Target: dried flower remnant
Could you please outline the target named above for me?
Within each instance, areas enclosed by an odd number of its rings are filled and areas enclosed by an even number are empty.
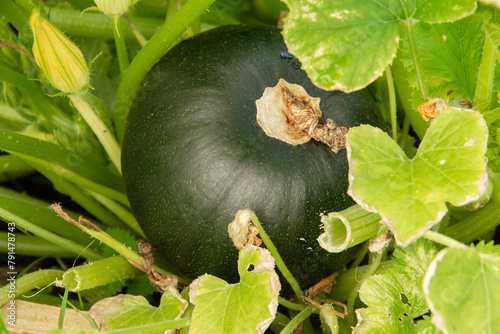
[[[418,110],[422,117],[425,121],[428,121],[437,117],[441,112],[447,108],[447,104],[443,99],[437,98],[429,98],[428,101],[422,104],[418,107]]]
[[[288,83],[281,78],[276,86],[266,88],[262,97],[256,101],[257,109],[257,122],[268,136],[274,138],[278,139],[293,145],[299,145],[308,142],[312,139],[321,142],[330,147],[332,151],[336,153],[345,148],[346,142],[345,136],[349,130],[345,127],[338,126],[333,120],[327,119],[324,123],[321,119],[322,113],[319,107],[320,98],[314,98],[309,95],[302,86]]]

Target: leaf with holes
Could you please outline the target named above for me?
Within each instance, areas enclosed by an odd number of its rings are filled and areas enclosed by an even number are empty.
[[[358,319],[358,323],[353,333],[410,333],[415,326],[414,320],[429,311],[420,287],[406,275],[393,270],[382,275],[376,275],[369,278],[364,282],[359,292],[360,298],[368,307],[356,310]]]
[[[339,89],[347,92],[363,88],[381,75],[395,56],[398,47],[400,23],[411,22],[415,19],[432,23],[449,22],[472,14],[476,8],[476,0],[420,0],[404,2],[397,0],[365,1],[353,0],[316,2],[307,0],[284,0],[290,10],[286,18],[283,32],[289,49],[301,62],[304,69],[318,86],[328,89]]]
[[[448,210],[446,202],[456,206],[460,206],[473,202],[486,192],[488,185],[485,154],[488,135],[488,129],[481,114],[464,110],[446,109],[432,122],[414,158],[409,159],[398,145],[382,130],[366,125],[351,129],[347,135],[347,151],[349,162],[349,195],[366,210],[378,213],[382,218],[382,222],[390,227],[399,245],[406,245],[417,239],[444,217]]]
[[[213,334],[222,333],[263,333],[274,319],[278,304],[278,296],[280,288],[279,278],[274,270],[274,260],[268,250],[252,246],[246,246],[239,252],[238,269],[240,277],[240,284],[229,284],[225,281],[214,276],[206,274],[193,281],[190,287],[190,300],[195,306],[193,312],[190,333],[194,334],[209,333]],[[252,264],[253,270],[248,270]]]

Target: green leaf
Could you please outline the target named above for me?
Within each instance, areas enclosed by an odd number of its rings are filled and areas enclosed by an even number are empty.
[[[474,15],[459,21],[434,25],[427,24],[422,22],[413,26],[414,37],[418,50],[423,88],[426,94],[425,98],[439,98],[466,100],[474,103],[474,98],[479,68],[481,61],[481,53],[477,50],[482,50],[485,38],[482,28],[484,18],[480,15]],[[421,88],[417,79],[416,67],[407,40],[403,40],[401,51],[399,56],[404,65],[407,72],[406,78],[413,89],[412,104],[415,111],[422,102]]]
[[[112,330],[125,328],[136,327],[153,324],[158,324],[172,320],[177,319],[182,315],[188,304],[179,294],[176,289],[172,289],[163,293],[159,307],[152,307],[144,296],[121,295],[104,299],[93,305],[88,314],[98,323],[101,330]]]
[[[415,240],[443,218],[448,210],[446,202],[456,206],[462,206],[479,198],[488,188],[485,157],[488,132],[484,119],[479,113],[462,110],[446,109],[431,124],[414,158],[409,160],[400,147],[383,131],[368,125],[352,128],[347,135],[347,150],[350,167],[349,172],[350,183],[348,192],[355,201],[368,211],[375,212],[381,216],[384,224],[388,225],[395,236],[398,244],[406,245]]]
[[[435,326],[446,333],[495,333],[500,327],[500,254],[482,253],[479,248],[470,247],[465,249],[452,248],[441,251],[430,265],[424,281],[424,291],[433,316],[432,320]]]
[[[410,333],[415,326],[413,319],[417,318],[426,313],[428,309],[420,287],[407,276],[394,270],[385,274],[372,276],[365,281],[359,291],[360,298],[367,306],[367,308],[355,310],[359,321],[353,333]]]
[[[393,333],[398,332],[419,333],[418,328],[425,327],[423,323],[415,326],[414,319],[428,312],[423,293],[422,281],[429,265],[435,256],[437,251],[433,243],[424,239],[420,239],[404,248],[396,246],[393,258],[396,264],[389,272],[368,278],[363,284],[360,291],[360,298],[368,307],[356,311],[360,318],[355,333]]]
[[[190,298],[191,303],[195,304],[190,330],[192,334],[209,333],[213,334],[222,333],[263,333],[274,319],[278,304],[278,296],[280,288],[279,278],[274,270],[274,260],[268,250],[252,246],[246,246],[239,252],[238,269],[240,276],[240,283],[230,284],[219,278],[209,275],[203,275],[191,283]],[[253,271],[248,270],[250,265],[254,266]]]
[[[369,1],[348,0],[344,1],[314,2],[306,0],[285,0],[290,10],[286,18],[283,32],[290,51],[301,61],[303,68],[317,85],[325,88],[342,90],[347,92],[363,88],[380,76],[395,56],[399,42],[399,23],[415,19],[435,23],[453,21],[471,14],[475,11],[476,5],[474,0],[421,0],[406,2],[395,0]]]
[[[116,190],[122,190],[123,186],[122,181],[118,175],[112,172],[106,167],[95,162],[87,157],[81,155],[75,151],[66,149],[49,142],[13,132],[5,131],[0,131],[0,149],[15,155],[19,155],[24,158],[34,158],[50,162],[100,184]]]
[[[393,254],[393,259],[396,264],[395,268],[397,268],[400,272],[404,273],[413,281],[418,283],[422,281],[429,265],[437,253],[437,249],[433,243],[422,238],[404,248],[397,246]]]

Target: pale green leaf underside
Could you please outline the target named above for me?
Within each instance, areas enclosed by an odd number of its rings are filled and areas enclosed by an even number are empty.
[[[177,292],[173,292],[167,291],[162,296],[159,307],[151,306],[144,296],[123,295],[119,295],[102,300],[92,306],[90,313],[95,320],[98,321],[102,329],[110,330],[141,326],[151,324],[156,324],[175,319],[184,312],[187,302],[180,297]]]
[[[475,10],[475,0],[422,0],[403,2],[397,0],[363,1],[355,0],[333,1],[285,0],[290,10],[286,18],[283,33],[289,49],[301,62],[304,69],[315,84],[326,89],[336,89],[348,92],[365,87],[382,74],[386,66],[390,64],[395,56],[399,42],[398,26],[400,22],[413,18],[429,22],[447,22],[472,14]]]
[[[500,256],[492,254],[481,253],[474,248],[460,249],[453,248],[445,250],[437,256],[429,268],[424,283],[424,289],[428,303],[433,314],[433,323],[440,329],[448,333],[496,333],[500,327],[500,274]]]
[[[440,221],[447,211],[446,203],[459,206],[469,203],[480,197],[487,189],[486,161],[485,156],[488,130],[480,113],[447,109],[430,126],[414,158],[410,160],[396,143],[382,130],[366,125],[351,129],[347,135],[349,165],[349,193],[357,203],[369,211],[378,213],[394,234],[399,244],[406,245],[419,237],[435,224]]]
[[[207,333],[262,333],[268,326],[260,328],[259,324],[273,319],[276,311],[278,290],[271,294],[270,280],[279,280],[274,270],[255,273],[247,270],[250,264],[258,268],[261,257],[258,251],[254,249],[250,253],[241,249],[238,264],[241,281],[237,284],[230,284],[219,278],[205,274],[192,283],[190,293],[191,301],[195,306],[192,317],[190,332],[194,334]],[[275,266],[273,259],[271,269]],[[274,310],[274,314],[271,314],[270,308]],[[260,251],[269,252],[261,248]]]

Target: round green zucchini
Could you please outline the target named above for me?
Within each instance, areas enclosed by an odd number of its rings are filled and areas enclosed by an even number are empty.
[[[233,283],[238,281],[237,264],[238,252],[228,234],[228,224],[232,222],[238,209],[249,209],[255,212],[289,268],[303,289],[343,267],[352,256],[352,251],[332,255],[318,245],[321,214],[344,209],[354,204],[346,192],[348,186],[346,150],[342,150],[335,154],[328,146],[314,140],[297,146],[267,136],[256,120],[256,103],[267,87],[274,87],[280,79],[302,86],[311,97],[320,97],[323,117],[332,119],[341,126],[352,127],[363,123],[378,124],[374,103],[369,94],[364,90],[348,94],[322,90],[312,84],[297,59],[288,53],[279,29],[266,26],[223,26],[203,33],[181,42],[170,50],[148,74],[135,99],[126,123],[123,139],[122,166],[127,195],[139,224],[150,241],[178,272],[192,278],[208,273]]]

